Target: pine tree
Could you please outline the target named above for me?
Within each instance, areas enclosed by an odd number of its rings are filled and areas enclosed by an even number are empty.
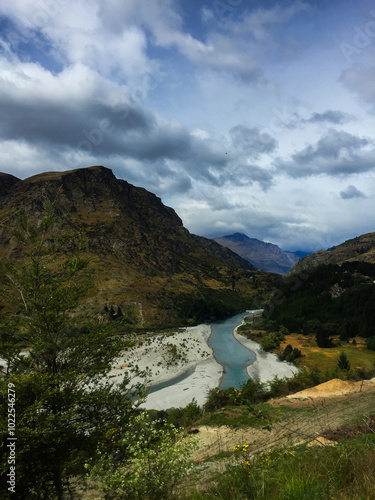
[[[106,376],[114,359],[126,345],[126,341],[115,334],[112,325],[99,325],[81,318],[77,306],[89,287],[88,261],[80,256],[79,245],[73,245],[73,235],[56,236],[54,230],[59,220],[54,215],[54,207],[50,204],[42,220],[37,225],[31,224],[26,214],[22,214],[15,234],[23,246],[25,258],[14,263],[3,265],[0,275],[3,286],[3,297],[10,305],[19,300],[19,308],[10,320],[3,321],[0,331],[0,357],[6,360],[0,384],[0,392],[5,400],[8,384],[13,384],[16,396],[17,477],[15,498],[29,499],[40,498],[73,498],[71,479],[86,476],[85,463],[94,457],[98,449],[111,450],[117,445],[113,438],[121,427],[129,420],[142,390],[142,386],[130,387],[128,378],[124,377],[121,383]],[[2,401],[0,431],[5,443],[7,434],[7,403]],[[6,475],[9,467],[5,453],[0,464],[1,475]],[[27,345],[30,354],[21,356],[21,347]]]
[[[351,366],[348,358],[344,351],[342,351],[339,356],[337,363],[338,368],[341,370],[346,371],[350,371]]]

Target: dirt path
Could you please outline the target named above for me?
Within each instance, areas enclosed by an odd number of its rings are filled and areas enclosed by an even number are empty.
[[[205,426],[199,427],[198,435],[202,441],[202,446],[195,455],[196,460],[203,460],[223,452],[232,451],[236,445],[249,444],[252,452],[262,452],[274,447],[306,443],[314,440],[324,432],[355,421],[361,422],[365,416],[375,412],[375,380],[364,384],[353,382],[334,380],[288,397],[275,400],[268,402],[275,410],[275,420],[270,431],[262,429],[248,428],[233,429],[227,426],[209,427]],[[278,417],[277,409],[282,409]]]

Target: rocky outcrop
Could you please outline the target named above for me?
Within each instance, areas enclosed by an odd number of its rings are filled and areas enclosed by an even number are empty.
[[[17,224],[17,212],[24,209],[32,219],[36,220],[43,215],[45,200],[55,203],[55,211],[60,218],[59,233],[73,231],[84,234],[87,242],[86,250],[97,255],[116,255],[133,264],[137,263],[146,272],[152,268],[161,270],[174,271],[177,264],[176,253],[182,250],[189,251],[189,244],[186,240],[187,232],[183,227],[181,220],[172,209],[164,206],[159,198],[143,189],[135,187],[125,181],[116,179],[112,170],[99,166],[65,172],[50,172],[34,176],[15,184],[0,201],[0,214],[11,211],[12,215],[4,231]]]

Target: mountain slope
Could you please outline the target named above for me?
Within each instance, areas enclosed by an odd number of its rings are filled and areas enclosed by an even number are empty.
[[[375,232],[373,233],[368,233],[346,241],[339,245],[327,250],[320,250],[309,255],[303,258],[295,265],[291,271],[291,274],[297,274],[305,270],[309,270],[322,264],[341,264],[348,261],[353,261],[375,263]]]
[[[193,239],[199,244],[199,246],[214,256],[236,267],[249,270],[255,271],[256,269],[249,261],[243,258],[233,251],[227,247],[222,245],[214,240],[203,237],[202,236],[192,235]]]
[[[293,268],[286,278],[280,290],[273,300],[266,308],[266,314],[269,318],[285,326],[291,331],[315,334],[319,347],[332,347],[331,338],[338,335],[343,341],[356,336],[369,338],[374,336],[375,312],[373,304],[375,300],[375,233],[368,233],[345,242],[328,250],[321,250],[305,257]]]
[[[274,244],[263,242],[254,238],[250,238],[244,234],[238,233],[213,239],[218,243],[232,250],[245,259],[252,263],[255,267],[264,271],[272,272],[280,274],[284,274],[291,270],[294,265],[298,262],[299,258],[296,254],[284,251]]]
[[[236,267],[226,261],[228,252],[223,252],[219,245],[209,253],[184,227],[181,220],[172,208],[164,206],[158,197],[142,188],[135,187],[125,181],[117,179],[109,168],[98,166],[69,171],[43,173],[21,181],[6,174],[0,175],[0,258],[4,260],[22,257],[22,246],[11,233],[17,224],[17,216],[23,208],[34,222],[40,221],[43,215],[43,199],[55,201],[55,210],[60,219],[55,235],[73,231],[84,236],[83,254],[88,257],[95,272],[94,286],[86,300],[87,304],[101,310],[106,307],[116,311],[130,303],[137,304],[146,324],[171,324],[184,322],[188,319],[200,321],[242,310],[250,306],[255,292],[248,270]],[[201,305],[200,315],[191,317],[191,304],[195,301]],[[241,264],[240,260],[236,258],[236,266]],[[248,268],[247,262],[242,262],[244,268]],[[275,281],[271,276],[266,281]]]
[[[340,264],[323,264],[309,269],[300,274],[287,277],[277,293],[266,307],[264,315],[271,320],[275,320],[279,326],[284,325],[289,331],[293,332],[316,335],[318,347],[332,347],[330,337],[339,335],[342,341],[357,336],[368,338],[375,335],[375,311],[374,307],[375,297],[375,264],[367,262],[347,261]]]
[[[13,187],[13,186],[18,183],[22,181],[21,180],[12,175],[0,172],[0,199],[6,196]]]

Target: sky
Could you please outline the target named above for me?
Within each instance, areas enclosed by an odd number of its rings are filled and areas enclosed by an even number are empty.
[[[274,243],[286,250],[316,251],[375,230],[375,3],[371,0],[283,0],[2,0],[0,6],[0,171],[24,178],[46,171],[61,171],[97,165],[107,166],[119,178],[152,191],[176,211],[190,232],[212,238],[239,232]]]

